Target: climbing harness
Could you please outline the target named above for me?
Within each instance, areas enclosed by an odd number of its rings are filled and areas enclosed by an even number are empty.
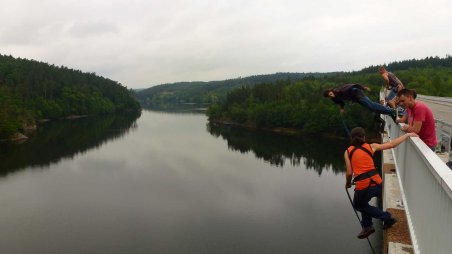
[[[358,175],[354,177],[352,181],[354,185],[357,181],[359,181],[364,180],[369,178],[369,184],[366,190],[368,190],[371,186],[373,184],[378,185],[378,183],[373,180],[372,177],[373,176],[379,174],[377,170],[376,170],[374,165],[374,169]],[[350,153],[347,149],[347,151],[350,162],[355,151],[359,149],[367,153],[372,159],[373,161],[373,154],[366,148],[362,146],[355,146]]]

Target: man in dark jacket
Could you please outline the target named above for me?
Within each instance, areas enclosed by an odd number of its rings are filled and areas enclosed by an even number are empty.
[[[370,91],[370,88],[357,84],[351,83],[353,84],[345,84],[333,89],[328,89],[324,91],[323,95],[330,98],[334,102],[340,106],[340,113],[342,114],[344,111],[345,101],[349,101],[356,102],[368,109],[376,114],[383,114],[391,116],[395,122],[396,116],[396,112],[394,109],[386,107],[378,103],[374,102],[368,97],[364,94],[364,90]]]

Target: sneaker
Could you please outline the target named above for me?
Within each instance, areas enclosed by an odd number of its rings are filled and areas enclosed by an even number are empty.
[[[357,237],[360,239],[369,238],[367,237],[371,235],[371,234],[375,232],[375,229],[372,226],[364,228],[362,230]]]
[[[394,218],[392,217],[387,220],[385,222],[384,220],[383,227],[384,230],[389,228],[398,221]]]

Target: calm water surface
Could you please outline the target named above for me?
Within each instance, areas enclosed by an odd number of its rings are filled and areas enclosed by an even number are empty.
[[[55,122],[43,125],[30,141],[20,145],[0,144],[0,248],[2,253],[262,253],[371,253],[367,242],[356,238],[360,228],[344,190],[344,175],[341,156],[347,144],[339,141],[290,137],[218,126],[208,126],[205,115],[144,111],[139,119],[108,117]],[[380,237],[372,236],[374,247],[379,248]]]

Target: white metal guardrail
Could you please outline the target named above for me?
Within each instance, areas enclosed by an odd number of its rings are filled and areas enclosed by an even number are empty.
[[[393,149],[394,162],[396,167],[398,180],[401,188],[402,196],[406,211],[413,247],[415,253],[425,253],[448,254],[452,253],[452,171],[446,165],[432,150],[427,147],[423,141],[415,137]],[[390,138],[395,138],[404,134],[399,125],[394,123],[388,116],[386,120]]]
[[[444,152],[448,153],[449,157],[448,159],[449,163],[452,162],[452,124],[446,122],[439,119],[435,119],[436,137],[437,135],[438,143],[438,149],[443,150],[444,147]]]

